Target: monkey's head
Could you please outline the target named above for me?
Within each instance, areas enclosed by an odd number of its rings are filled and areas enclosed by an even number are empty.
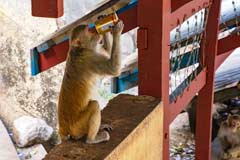
[[[233,115],[229,115],[228,119],[227,120],[229,126],[233,132],[235,132],[240,129],[240,115],[235,114]]]
[[[78,26],[72,30],[71,37],[71,43],[70,41],[71,46],[80,47],[90,49],[94,49],[94,50],[98,47],[99,47],[101,42],[103,38],[102,35],[99,34],[95,31],[90,30],[88,26],[86,25],[80,25]]]

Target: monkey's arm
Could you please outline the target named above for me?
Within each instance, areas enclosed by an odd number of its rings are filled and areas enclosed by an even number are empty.
[[[113,60],[115,59],[111,57],[110,59],[105,56],[101,55],[96,55],[90,60],[92,60],[92,64],[96,64],[92,66],[92,70],[95,70],[93,71],[100,75],[109,75],[116,76],[120,74],[120,63],[119,61],[121,60]],[[115,58],[120,58],[117,56],[115,56]],[[117,62],[114,62],[115,61]]]
[[[120,39],[121,33],[113,33],[113,42],[111,56],[110,61],[112,68],[112,69],[116,75],[119,75],[120,73],[121,62],[120,53]]]
[[[110,53],[112,52],[112,45],[113,41],[112,43],[113,39],[112,41],[112,36],[110,32],[108,32],[104,34],[103,38],[104,42],[103,47],[107,52],[109,55],[110,57]]]
[[[113,39],[112,50],[110,59],[105,58],[102,56],[100,56],[101,54],[95,57],[96,64],[97,64],[95,69],[98,73],[99,74],[106,74],[114,76],[116,76],[120,74],[120,66],[121,68],[120,61],[120,37],[124,26],[122,21],[120,21],[115,27],[113,31]]]

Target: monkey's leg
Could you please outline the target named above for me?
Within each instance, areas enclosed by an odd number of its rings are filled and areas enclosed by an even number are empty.
[[[90,101],[88,106],[88,110],[91,114],[89,118],[88,127],[88,131],[86,143],[91,144],[99,143],[101,142],[108,141],[110,138],[110,136],[108,132],[104,131],[98,132],[100,127],[101,119],[101,113],[99,105],[97,101]]]
[[[228,154],[232,156],[231,157],[235,158],[239,158],[240,156],[240,146],[237,146],[228,150]]]

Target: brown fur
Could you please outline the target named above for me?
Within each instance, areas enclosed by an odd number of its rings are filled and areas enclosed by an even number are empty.
[[[224,155],[224,159],[229,159],[240,158],[240,115],[230,115],[226,121],[221,124],[218,135],[219,139],[221,143],[222,149],[223,149],[225,153]]]
[[[59,133],[62,140],[66,139],[70,136],[76,138],[80,138],[85,135],[87,135],[87,143],[98,143],[104,141],[109,140],[109,134],[105,132],[98,133],[101,121],[101,117],[100,108],[98,102],[92,100],[92,92],[96,90],[95,85],[100,76],[110,75],[115,76],[119,75],[120,71],[120,37],[123,27],[122,22],[119,22],[113,30],[113,40],[112,44],[106,34],[104,37],[104,49],[100,43],[102,39],[101,35],[89,32],[87,26],[81,25],[75,28],[72,32],[70,43],[70,47],[67,59],[65,72],[62,84],[59,98],[58,109]]]

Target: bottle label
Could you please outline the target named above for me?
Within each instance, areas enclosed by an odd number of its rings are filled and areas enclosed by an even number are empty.
[[[102,31],[108,30],[109,29],[115,25],[111,22],[109,23],[108,23],[104,25],[101,27]]]

